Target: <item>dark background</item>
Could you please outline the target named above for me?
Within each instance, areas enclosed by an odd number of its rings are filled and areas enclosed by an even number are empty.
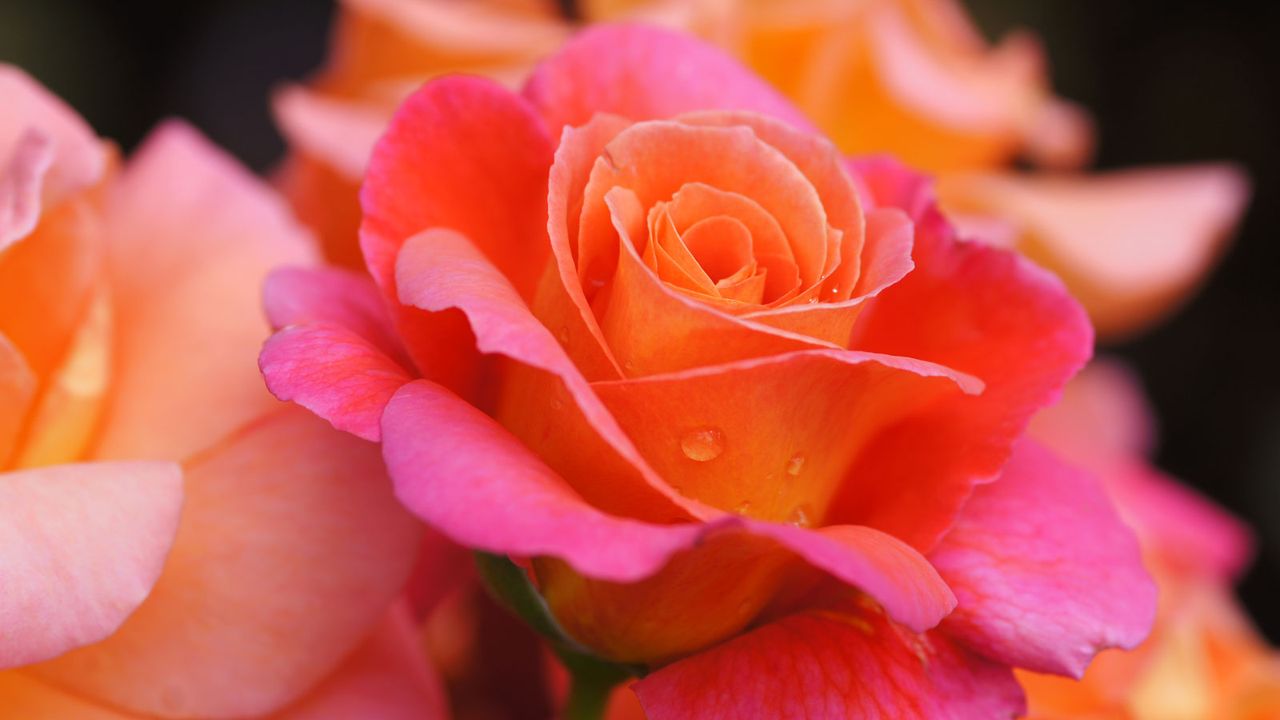
[[[1280,143],[1280,5],[1228,0],[1214,3],[1143,0],[1085,3],[1078,0],[968,0],[991,37],[1017,26],[1032,28],[1047,42],[1056,88],[1094,111],[1100,130],[1098,164],[1101,168],[1225,159],[1242,163],[1252,173],[1256,194],[1235,245],[1200,294],[1167,323],[1132,341],[1102,350],[1125,357],[1139,368],[1161,418],[1160,465],[1219,500],[1256,527],[1260,550],[1256,564],[1241,586],[1242,596],[1266,634],[1280,641],[1280,276]],[[255,169],[268,170],[282,151],[266,106],[269,91],[285,79],[302,77],[322,59],[333,7],[325,0],[235,0],[159,3],[118,0],[0,0],[0,60],[19,64],[72,104],[102,134],[131,149],[159,118],[175,115],[187,118]]]

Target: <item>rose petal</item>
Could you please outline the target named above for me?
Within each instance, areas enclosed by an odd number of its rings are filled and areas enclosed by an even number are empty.
[[[286,328],[272,336],[263,347],[258,363],[268,388],[279,400],[295,402],[328,421],[336,428],[373,442],[380,440],[379,422],[384,407],[399,387],[412,380],[412,376],[400,365],[351,330],[331,324],[310,324]]]
[[[265,299],[267,313],[274,327],[286,326],[266,341],[258,362],[269,389],[278,399],[296,402],[329,421],[339,429],[376,442],[380,437],[379,419],[384,406],[396,389],[413,378],[407,369],[413,365],[399,345],[383,298],[368,278],[344,270],[291,268],[274,271],[266,282]]]
[[[339,669],[300,704],[272,717],[281,720],[332,720],[338,718],[367,718],[381,720],[441,720],[449,717],[445,693],[433,668],[429,667],[406,605],[396,605],[376,630],[343,664]]]
[[[55,466],[0,474],[0,628],[0,668],[24,665],[44,660],[111,635],[151,592],[177,531],[183,496],[181,470],[168,463],[121,462]]]
[[[397,505],[383,476],[377,447],[334,431],[304,410],[287,408],[245,428],[222,445],[190,462],[182,523],[164,572],[148,599],[114,636],[38,667],[41,676],[70,689],[140,713],[174,717],[245,716],[267,713],[302,695],[330,672],[358,644],[406,580],[420,536],[418,524]]]
[[[544,128],[528,102],[486,79],[454,76],[430,82],[403,103],[374,151],[360,196],[365,216],[359,234],[370,272],[392,302],[397,299],[395,259],[404,242],[421,231],[437,227],[450,228],[468,236],[528,301],[550,254],[542,229],[545,225],[547,175],[553,148]],[[416,310],[400,310],[397,321],[401,336],[422,373],[467,393],[475,379],[476,356],[464,323],[453,313],[427,316]]]
[[[114,186],[108,209],[109,268],[117,334],[112,398],[95,453],[102,458],[143,457],[182,459],[210,444],[274,405],[252,362],[269,331],[260,309],[261,284],[271,267],[308,261],[315,256],[310,238],[292,219],[287,208],[267,187],[187,126],[172,122],[154,131]]]
[[[1095,654],[1109,647],[1133,648],[1146,637],[1154,620],[1156,588],[1143,567],[1136,538],[1116,514],[1104,492],[1089,475],[1066,465],[1034,442],[1020,442],[998,481],[977,488],[954,526],[929,557],[957,594],[959,605],[941,627],[980,652],[1009,665],[1079,677]]]
[[[715,570],[718,580],[703,572],[688,573],[689,582],[725,588],[724,580],[741,580],[741,574],[725,571],[726,559],[742,556],[741,547],[769,550],[781,547],[838,578],[872,593],[897,617],[917,627],[929,627],[952,607],[951,596],[924,559],[902,543],[869,528],[839,528],[820,534],[793,527],[728,517],[711,524],[656,525],[608,515],[584,502],[560,477],[490,418],[438,385],[418,380],[398,392],[383,417],[384,455],[402,501],[415,513],[463,545],[499,553],[560,558],[586,576],[613,583],[635,582],[660,571],[679,551],[688,551],[680,566]],[[715,619],[743,625],[751,613],[741,613],[734,595],[732,617]],[[757,612],[770,593],[745,598]],[[637,598],[642,586],[626,585],[613,588]],[[757,578],[776,585],[778,562],[769,562],[772,578]],[[692,623],[678,626],[696,634],[709,632]],[[618,651],[648,652],[632,646]],[[722,625],[710,633],[732,631]],[[684,612],[674,612],[675,617],[689,619]],[[763,589],[753,582],[749,592]],[[486,462],[474,462],[482,454]],[[748,552],[745,558],[761,558]]]
[[[516,403],[519,410],[517,422],[524,424],[522,439],[538,445],[540,455],[570,479],[576,489],[596,505],[635,517],[665,520],[701,515],[696,505],[683,500],[651,471],[549,332],[530,312],[509,282],[465,237],[449,230],[429,230],[411,239],[401,252],[396,270],[401,302],[433,313],[457,307],[468,317],[480,352],[502,354],[530,368],[520,379],[507,377],[503,401]],[[528,412],[530,408],[547,406],[563,411],[546,416]]]
[[[860,167],[865,187],[879,188],[876,204],[891,198],[906,212],[916,211],[915,268],[906,278],[878,295],[855,327],[852,348],[927,360],[976,377],[986,385],[979,396],[957,396],[934,409],[934,415],[904,425],[866,451],[864,464],[852,470],[855,476],[883,478],[876,484],[846,484],[847,493],[835,503],[831,521],[879,527],[925,551],[937,541],[974,486],[995,477],[1033,413],[1053,401],[1068,378],[1082,366],[1091,352],[1092,332],[1083,311],[1054,277],[1014,254],[973,243],[955,241],[944,219],[928,207],[927,187],[913,180],[909,172],[885,163]],[[926,479],[918,493],[900,494],[896,488]],[[921,514],[922,497],[936,512]]]
[[[789,616],[652,673],[633,686],[649,717],[655,720],[731,720],[780,717],[853,718],[947,717],[981,719],[1018,716],[1024,709],[1023,694],[1008,668],[975,656],[937,632],[918,635],[903,630],[873,611],[851,607]]]
[[[30,131],[35,130],[47,142],[51,143],[49,162],[33,179],[36,186],[27,185],[28,190],[35,190],[38,203],[33,209],[38,214],[41,206],[50,209],[73,192],[91,186],[101,178],[106,171],[108,153],[91,129],[74,111],[22,70],[8,64],[0,64],[0,96],[5,98],[5,112],[0,117],[0,167],[10,167],[13,160],[24,153],[23,146],[31,142]],[[4,223],[0,222],[0,250],[17,238],[11,236]]]
[[[0,252],[4,251],[8,246],[30,234],[35,228],[41,212],[41,199],[40,195],[43,179],[54,159],[53,142],[42,132],[32,129],[18,139],[0,175]]]
[[[87,700],[54,688],[24,673],[16,672],[0,672],[0,705],[12,718],[74,718],[78,720],[144,720],[136,715],[123,713],[94,704]]]
[[[20,352],[4,335],[0,332],[0,467],[8,467],[9,458],[15,447],[27,413],[36,394],[37,380]]]
[[[948,369],[909,359],[830,350],[806,350],[659,375],[593,384],[597,394],[655,471],[685,495],[722,510],[778,522],[824,525],[829,501],[847,484],[880,484],[882,477],[857,473],[859,458],[878,438],[914,416],[929,413],[934,405],[966,392],[979,392],[980,386]],[[894,491],[914,498],[917,480],[904,480]]]
[[[535,69],[524,89],[524,94],[542,114],[553,134],[558,135],[563,126],[582,126],[596,113],[612,113],[636,121],[667,118],[694,111],[719,109],[756,112],[775,117],[799,129],[813,130],[811,123],[782,96],[725,53],[685,34],[638,24],[634,25],[597,25],[579,33]]]
[[[1094,176],[1031,178],[1009,175],[961,176],[946,178],[940,186],[944,204],[958,214],[993,215],[1017,223],[1019,249],[1060,273],[1089,312],[1101,334],[1117,334],[1142,328],[1170,309],[1206,273],[1241,216],[1249,194],[1247,178],[1240,169],[1222,164],[1116,172]]]

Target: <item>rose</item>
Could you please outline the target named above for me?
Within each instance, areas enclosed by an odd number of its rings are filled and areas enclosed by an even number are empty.
[[[634,686],[653,717],[754,717],[793,707],[893,715],[913,706],[978,717],[1015,713],[1021,702],[1010,665],[1077,675],[1097,648],[1137,643],[1149,622],[1153,595],[1131,538],[1091,480],[1019,437],[1027,420],[1088,357],[1090,333],[1082,312],[1051,277],[1010,253],[956,240],[921,178],[885,159],[846,164],[785,101],[722,55],[685,37],[624,25],[585,32],[538,68],[519,96],[481,79],[449,77],[427,85],[405,102],[375,151],[363,191],[362,245],[374,283],[341,271],[285,271],[268,282],[268,307],[278,328],[260,358],[269,388],[362,437],[379,441],[399,496],[411,510],[463,545],[530,559],[541,592],[569,635],[604,657],[661,668]]]
[[[285,717],[301,718],[348,709],[364,716],[400,705],[425,717],[439,706],[421,663],[403,650],[407,621],[387,605],[403,582],[420,532],[387,491],[376,450],[277,403],[263,390],[252,361],[267,330],[259,311],[259,285],[269,266],[312,260],[310,240],[271,192],[185,125],[163,125],[119,171],[114,153],[75,114],[19,70],[0,66],[0,72],[0,344],[0,701],[5,717],[257,717],[300,701]],[[367,688],[376,677],[395,690],[380,697]]]
[[[1153,635],[1132,653],[1102,653],[1081,682],[1068,684],[1057,678],[1023,674],[1033,717],[1059,718],[1117,716],[1152,717],[1259,718],[1274,715],[1280,707],[1280,657],[1253,628],[1229,589],[1248,563],[1252,538],[1240,522],[1186,487],[1151,467],[1147,458],[1154,441],[1153,422],[1137,382],[1122,365],[1098,360],[1067,386],[1062,402],[1038,415],[1030,430],[1042,441],[1096,473],[1141,541],[1146,563],[1160,584],[1160,607]]]
[[[730,50],[786,93],[847,152],[888,152],[923,168],[942,171],[942,202],[984,239],[1020,249],[1058,272],[1083,302],[1101,334],[1112,336],[1143,329],[1174,308],[1211,266],[1239,217],[1249,192],[1242,171],[1231,166],[1207,165],[1043,179],[1002,171],[1019,155],[1049,167],[1070,169],[1086,162],[1091,144],[1089,121],[1078,108],[1051,95],[1041,46],[1022,30],[989,48],[958,4],[947,0],[808,0],[804,2],[654,2],[581,2],[584,19],[637,18],[688,29]],[[452,3],[439,0],[344,0],[328,65],[310,87],[290,87],[277,96],[276,113],[293,150],[280,181],[300,217],[323,237],[329,258],[353,267],[361,263],[354,241],[360,216],[355,189],[372,146],[398,100],[420,79],[459,69],[510,80],[553,46],[569,29],[548,5],[522,12],[497,2]]]

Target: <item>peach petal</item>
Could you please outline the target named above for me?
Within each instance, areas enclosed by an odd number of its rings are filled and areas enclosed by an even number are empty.
[[[713,282],[719,282],[734,275],[743,269],[754,266],[751,233],[741,221],[728,216],[717,216],[704,219],[690,226],[681,238]]]
[[[687,183],[699,183],[751,197],[776,219],[786,234],[796,258],[803,286],[807,287],[819,281],[827,255],[826,215],[816,190],[795,164],[778,150],[760,140],[751,129],[742,126],[728,127],[693,126],[676,122],[654,121],[632,125],[611,140],[593,166],[584,194],[577,259],[579,272],[591,300],[591,291],[608,279],[617,260],[616,233],[611,231],[609,211],[603,200],[612,187],[625,187],[636,193],[640,206],[646,208],[673,197]]]
[[[602,291],[599,305],[601,333],[629,377],[696,368],[701,366],[798,350],[834,347],[820,341],[743,320],[719,309],[704,297],[691,297],[674,290],[662,282],[639,258],[625,225],[636,225],[621,215],[626,208],[616,202],[619,192],[616,188],[606,201],[615,209],[616,234],[624,235],[618,242],[620,260],[611,285]]]
[[[427,660],[406,605],[397,604],[369,638],[322,684],[301,703],[271,717],[276,720],[335,720],[339,718],[366,718],[373,720],[443,720],[449,717],[445,693],[438,676]]]
[[[1114,172],[1095,176],[1022,178],[1011,174],[946,177],[939,188],[944,205],[958,214],[992,215],[1017,223],[1019,249],[1060,273],[1088,310],[1100,332],[1113,335],[1140,329],[1170,310],[1208,270],[1241,217],[1249,194],[1248,183],[1242,170],[1221,164]]]
[[[49,378],[29,419],[22,446],[14,461],[17,467],[31,467],[69,461],[80,457],[96,431],[106,403],[110,376],[114,327],[109,296],[105,289],[100,287],[91,302],[80,325],[71,339],[64,360]]]
[[[929,558],[956,593],[960,605],[941,627],[976,650],[1004,663],[1037,671],[1081,677],[1087,665],[1100,650],[1115,647],[1131,649],[1146,638],[1156,614],[1156,587],[1142,565],[1138,544],[1133,532],[1121,522],[1105,493],[1091,476],[1067,465],[1033,442],[1020,442],[998,480],[977,488],[955,524]]]
[[[272,107],[279,128],[292,149],[321,160],[354,185],[363,177],[370,156],[378,139],[386,129],[387,113],[384,107],[332,98],[300,86],[288,86],[275,94],[272,100]]]
[[[307,262],[315,258],[311,238],[294,222],[286,206],[262,183],[187,126],[173,123],[159,127],[140,148],[113,188],[107,210],[109,265],[117,329],[113,397],[94,454],[101,458],[144,457],[180,459],[202,449],[274,405],[252,361],[269,331],[260,309],[261,284],[272,266]]]
[[[586,298],[577,269],[579,221],[582,213],[583,195],[593,165],[609,141],[631,123],[625,119],[604,113],[595,115],[582,127],[564,127],[550,173],[548,188],[548,229],[553,260],[540,282],[531,307],[537,318],[547,327],[556,329],[557,336],[574,363],[589,380],[621,377],[621,369],[612,356]]]
[[[554,146],[530,104],[493,82],[479,78],[453,76],[429,82],[402,104],[374,150],[360,195],[364,216],[359,236],[369,270],[390,301],[396,301],[395,268],[397,254],[406,240],[427,228],[446,227],[465,234],[512,281],[521,297],[529,300],[550,256],[542,230],[546,222],[547,176]],[[475,382],[476,354],[464,323],[455,313],[427,315],[417,310],[399,310],[396,323],[407,348],[422,373],[467,393]]]
[[[980,384],[945,368],[905,358],[829,350],[806,350],[695,368],[681,372],[593,384],[597,393],[652,467],[681,493],[712,506],[766,520],[822,526],[829,502],[845,483],[876,485],[884,481],[876,475],[857,475],[855,463],[877,437],[911,417],[929,413],[930,407],[952,396],[980,392]],[[896,491],[912,497],[911,485],[899,485]]]
[[[151,593],[176,533],[183,503],[182,476],[178,467],[167,463],[118,462],[55,466],[0,474],[0,605],[0,668],[25,665],[45,660],[110,636]]]
[[[866,214],[866,241],[862,270],[850,299],[838,302],[822,302],[815,304],[799,304],[747,313],[742,318],[764,325],[822,340],[839,347],[849,347],[853,329],[868,301],[906,276],[914,267],[911,257],[915,225],[897,208],[876,208]]]
[[[573,463],[589,460],[594,470],[588,475],[573,474],[572,478],[591,485],[574,485],[594,502],[598,499],[602,507],[624,507],[639,517],[699,517],[703,510],[679,497],[648,467],[552,335],[525,306],[508,279],[500,273],[467,238],[448,229],[429,230],[409,240],[396,264],[402,303],[436,313],[451,308],[463,310],[475,335],[480,353],[499,353],[548,376],[536,375],[528,392],[552,394],[538,400],[539,405],[522,405],[522,416],[529,418],[529,407],[559,403],[562,409],[571,410],[583,423],[566,435],[563,428],[559,434],[572,439],[575,456],[564,456],[564,460]],[[546,417],[537,417],[537,432],[544,440],[551,420]],[[505,395],[510,402],[515,380],[509,380]],[[605,466],[617,472],[600,474]],[[563,408],[567,398],[572,408]]]
[[[666,30],[639,25],[598,25],[582,31],[536,68],[522,92],[540,112],[554,135],[563,127],[584,125],[596,113],[611,113],[639,121],[672,117],[693,111],[721,109],[756,112],[775,117],[801,130],[813,131],[811,123],[775,90],[723,52],[689,36]]]
[[[855,606],[791,615],[650,674],[633,686],[649,718],[656,720],[750,720],[779,717],[948,718],[980,720],[1021,715],[1025,708],[1022,691],[1008,668],[976,656],[939,633],[915,634],[901,629],[876,612]]]
[[[52,154],[48,161],[38,160],[46,169],[36,174],[34,187],[25,183],[28,192],[35,189],[38,203],[33,209],[38,214],[40,207],[51,209],[72,193],[95,184],[106,173],[108,152],[87,124],[69,107],[23,71],[11,65],[0,64],[0,97],[6,98],[5,111],[0,118],[0,166],[10,167],[14,160],[26,155],[27,160],[21,163],[32,169],[28,162],[40,158],[27,155],[34,148],[21,149],[32,141],[30,133],[34,129],[50,145],[49,150]],[[4,223],[0,223],[0,250],[13,240]]]
[[[96,200],[87,193],[80,193],[47,210],[30,236],[11,246],[0,255],[0,313],[0,330],[23,355],[30,369],[43,380],[52,375],[64,360],[69,341],[83,321],[101,281],[104,239]],[[40,312],[24,312],[24,308],[40,308]]]
[[[0,332],[0,467],[7,467],[10,456],[16,446],[24,425],[24,419],[36,395],[37,381],[21,352]]]
[[[221,445],[187,463],[187,500],[178,534],[164,571],[148,599],[112,637],[35,668],[40,676],[69,689],[139,713],[174,718],[244,716],[268,713],[301,696],[334,669],[376,622],[407,577],[420,536],[418,524],[398,506],[383,475],[377,448],[337,432],[301,409],[286,408],[244,428]]]
[[[0,176],[0,253],[13,243],[27,236],[34,230],[41,212],[41,202],[40,193],[43,179],[54,159],[52,140],[34,128],[17,140],[12,155]]]
[[[286,326],[318,323],[334,325],[348,329],[362,337],[379,350],[408,367],[410,362],[396,337],[392,317],[381,294],[367,275],[338,268],[326,267],[309,268],[291,267],[275,269],[268,276],[263,293],[265,311],[273,328],[280,329]]]

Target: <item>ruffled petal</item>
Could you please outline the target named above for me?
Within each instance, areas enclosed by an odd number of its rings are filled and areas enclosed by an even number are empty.
[[[1092,477],[1066,465],[1037,444],[1021,442],[998,480],[977,489],[955,525],[929,557],[956,593],[960,604],[941,627],[980,652],[1009,665],[1079,677],[1097,652],[1112,647],[1133,648],[1147,636],[1155,616],[1156,587],[1143,567],[1136,537],[1121,521],[1104,492]]]
[[[428,228],[447,227],[469,236],[527,300],[550,255],[544,234],[547,173],[551,163],[552,143],[531,106],[494,82],[478,78],[453,76],[429,83],[403,103],[374,151],[360,196],[364,214],[360,241],[371,273],[393,302],[397,297],[394,266],[397,253],[407,239]],[[455,314],[425,316],[417,310],[402,310],[396,321],[409,351],[425,376],[439,379],[465,393],[474,381],[475,352],[464,325]]]
[[[654,720],[746,720],[787,717],[842,718],[948,718],[982,720],[1017,717],[1024,711],[1023,695],[1009,668],[976,656],[939,633],[915,634],[900,628],[873,609],[852,605],[789,616],[650,674],[633,686],[650,718]]]
[[[597,113],[612,113],[636,121],[668,118],[698,110],[729,110],[757,112],[775,117],[805,131],[814,129],[807,119],[775,90],[722,51],[686,35],[648,25],[597,25],[581,32],[538,66],[524,88],[524,94],[539,111],[555,136],[565,126],[581,126]]]

